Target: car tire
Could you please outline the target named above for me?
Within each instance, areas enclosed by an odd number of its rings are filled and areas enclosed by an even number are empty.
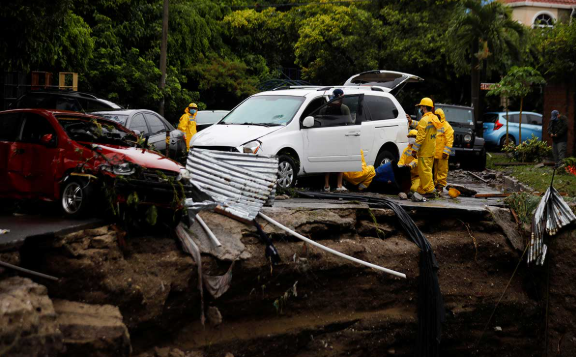
[[[69,217],[80,217],[87,213],[91,207],[91,203],[93,196],[93,184],[86,180],[74,179],[69,179],[63,186],[61,198],[61,207],[65,215]]]
[[[281,188],[286,189],[294,186],[296,181],[298,170],[297,166],[293,158],[288,155],[282,154],[278,156],[278,169],[279,167],[277,185]]]
[[[500,139],[500,143],[499,148],[502,149],[505,145],[506,139],[506,135],[505,135]],[[509,139],[508,139],[510,143],[515,144],[515,140],[513,136],[509,135]]]
[[[382,150],[377,156],[374,165],[375,169],[385,163],[396,160],[396,158],[394,154],[387,150]]]

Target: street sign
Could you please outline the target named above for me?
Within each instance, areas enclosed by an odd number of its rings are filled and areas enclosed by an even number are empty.
[[[481,83],[480,85],[480,89],[483,90],[490,90],[492,85],[495,85],[495,83]]]

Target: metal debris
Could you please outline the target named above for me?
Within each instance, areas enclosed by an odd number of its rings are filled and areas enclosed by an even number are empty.
[[[278,167],[278,162],[277,158],[238,153],[197,149],[193,149],[189,152],[187,167],[191,174],[191,181],[221,205],[223,210],[237,217],[248,220],[253,220],[263,206],[272,196],[276,186]]]
[[[0,235],[2,235],[10,232],[10,230],[8,229],[0,229]]]
[[[544,243],[544,235],[552,236],[557,234],[560,229],[568,225],[576,220],[576,216],[569,207],[555,188],[551,184],[541,200],[534,214],[532,222],[532,231],[527,261],[528,265],[535,260],[536,265],[543,265],[548,247]],[[554,174],[552,180],[554,179]]]

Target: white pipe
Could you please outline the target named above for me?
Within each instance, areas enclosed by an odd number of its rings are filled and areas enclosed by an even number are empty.
[[[322,245],[310,239],[305,237],[290,229],[277,222],[263,214],[259,213],[260,217],[261,217],[268,222],[281,229],[300,239],[321,249],[338,256],[369,267],[378,270],[385,272],[389,274],[403,278],[407,278],[405,274],[401,273],[369,263],[342,253]]]
[[[210,229],[207,225],[202,219],[198,213],[196,216],[196,219],[201,226],[204,230],[210,239],[216,246],[217,247],[221,247],[222,245]]]

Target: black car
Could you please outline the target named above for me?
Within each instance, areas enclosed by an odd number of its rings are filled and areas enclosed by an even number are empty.
[[[226,110],[203,110],[198,112],[196,116],[196,123],[197,133],[212,125],[218,122],[225,116],[230,112]]]
[[[485,142],[482,136],[481,127],[481,123],[476,123],[474,116],[474,107],[443,104],[438,103],[435,107],[436,109],[440,108],[444,111],[446,118],[454,130],[454,140],[453,147],[455,154],[454,161],[461,163],[464,166],[475,168],[480,170],[484,170],[486,166],[486,157]]]
[[[453,155],[450,159],[450,163],[459,163],[463,166],[480,170],[484,170],[486,166],[486,155],[485,142],[482,136],[482,123],[476,123],[474,116],[474,108],[472,107],[437,103],[434,109],[441,109],[445,112],[446,119],[450,124],[454,131]],[[416,118],[419,120],[422,114],[418,113]]]
[[[169,157],[179,162],[185,161],[187,152],[184,133],[174,128],[167,120],[157,113],[146,109],[132,109],[130,110],[100,111],[91,114],[97,115],[116,122],[131,130],[148,137],[149,144],[153,144],[156,150],[165,155],[166,153],[166,133],[168,132],[170,136],[169,153]]]
[[[46,109],[69,110],[79,112],[91,112],[105,110],[112,110],[123,109],[119,105],[104,99],[99,98],[92,94],[67,90],[41,90],[27,93],[22,96],[17,100],[15,108],[29,108]]]

